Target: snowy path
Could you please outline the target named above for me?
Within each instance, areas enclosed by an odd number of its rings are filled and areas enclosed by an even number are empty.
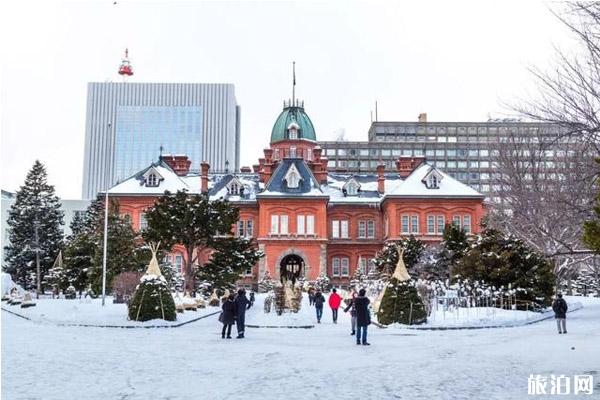
[[[349,332],[348,316],[341,312],[338,326],[330,323],[330,311],[325,309],[324,322],[312,329],[248,329],[245,340],[222,340],[216,316],[176,329],[141,330],[64,327],[35,324],[2,312],[2,399],[55,399],[74,398],[97,399],[300,399],[510,399],[543,398],[526,396],[528,374],[594,374],[595,396],[553,396],[560,398],[600,398],[600,301],[594,299],[581,310],[568,316],[569,335],[556,335],[554,320],[519,328],[467,331],[448,331],[436,332],[370,328],[370,346],[356,346]],[[246,321],[252,324],[252,313]]]

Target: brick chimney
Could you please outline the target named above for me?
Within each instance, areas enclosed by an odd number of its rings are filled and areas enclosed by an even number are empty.
[[[255,173],[259,173],[260,171],[261,165],[259,164],[253,164],[252,169],[253,167],[253,172]]]
[[[427,113],[420,113],[418,117],[418,122],[421,123],[426,123],[427,121]]]
[[[243,166],[240,168],[240,172],[243,173],[251,173],[252,171],[252,169],[248,166]]]
[[[187,155],[174,155],[166,154],[161,156],[161,161],[163,161],[179,176],[186,176],[189,172],[190,167],[192,162],[189,160]]]
[[[403,180],[407,177],[424,161],[425,157],[400,157],[396,162],[396,167],[399,175]]]
[[[385,176],[384,178],[385,165],[383,164],[379,164],[376,169],[377,173],[377,189],[380,194],[384,194],[385,192]]]
[[[200,174],[201,180],[201,193],[205,194],[208,193],[208,176],[210,165],[205,161],[204,160],[201,164],[201,176]]]
[[[316,147],[312,149],[313,157],[313,162],[317,162],[316,163],[320,162],[322,154],[322,148],[318,146],[316,146]]]

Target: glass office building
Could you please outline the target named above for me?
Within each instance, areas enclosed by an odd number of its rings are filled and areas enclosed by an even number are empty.
[[[211,172],[239,171],[240,146],[240,108],[237,104],[234,84],[106,82],[88,82],[82,198],[93,199],[101,192],[133,174],[159,158],[161,145],[165,154],[180,154],[189,156],[192,171],[199,170],[201,161],[209,162]]]
[[[115,180],[121,181],[144,168],[152,162],[157,161],[161,151],[171,154],[186,154],[190,159],[197,162],[201,159],[203,134],[202,129],[202,106],[180,106],[176,107],[156,106],[117,106],[117,113],[115,159]]]

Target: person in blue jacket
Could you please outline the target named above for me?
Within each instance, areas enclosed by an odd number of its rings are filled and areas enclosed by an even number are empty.
[[[234,301],[235,305],[236,326],[238,334],[237,338],[239,339],[244,338],[245,324],[245,316],[246,310],[250,308],[252,304],[246,296],[246,291],[243,288],[239,289],[236,297]]]

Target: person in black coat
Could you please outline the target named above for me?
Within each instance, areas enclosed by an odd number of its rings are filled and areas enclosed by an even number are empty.
[[[325,302],[325,298],[322,293],[318,288],[314,296],[313,300],[316,311],[317,321],[319,324],[322,317],[323,311],[323,307]]]
[[[356,297],[354,301],[354,305],[356,313],[356,322],[357,328],[356,341],[357,345],[360,345],[362,340],[362,345],[371,345],[367,341],[367,329],[371,322],[369,307],[370,300],[365,296],[366,292],[365,289],[360,289],[358,297]]]
[[[226,337],[231,340],[231,334],[232,326],[235,320],[235,312],[234,295],[230,294],[222,306],[222,312],[220,320],[223,324],[222,332],[222,336],[223,340]],[[227,336],[224,335],[227,333]]]
[[[235,305],[235,309],[236,325],[238,333],[237,339],[244,338],[245,322],[245,314],[246,310],[250,308],[252,304],[246,296],[246,293],[244,289],[239,289],[236,297],[234,301]]]
[[[556,300],[552,303],[552,308],[555,314],[555,318],[557,323],[558,333],[561,334],[567,334],[566,325],[566,313],[568,309],[568,306],[566,302],[562,297],[562,294],[558,294]]]

